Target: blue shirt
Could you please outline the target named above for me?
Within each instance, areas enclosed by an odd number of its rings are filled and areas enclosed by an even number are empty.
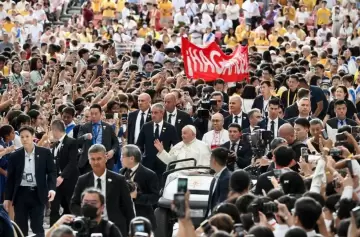
[[[346,124],[346,119],[343,120],[339,119],[338,120],[338,128],[340,128],[348,124]]]
[[[323,101],[323,109],[319,116],[321,118],[325,117],[328,107],[328,100],[327,100],[325,95],[321,88],[316,86],[310,86],[309,91],[310,89],[310,97],[312,113],[313,113],[316,111],[318,102]]]
[[[101,121],[97,123],[93,123],[92,126],[92,132],[93,140],[92,138],[93,144],[102,144],[102,131],[103,133],[101,126]]]

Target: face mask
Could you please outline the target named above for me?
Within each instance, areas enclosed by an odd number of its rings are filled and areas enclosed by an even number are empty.
[[[326,228],[328,229],[326,230],[330,230],[330,228],[332,220],[324,219]]]
[[[97,208],[93,206],[88,204],[84,204],[81,208],[81,212],[83,216],[91,219],[95,219],[97,217],[97,213],[98,209]]]
[[[146,29],[147,27],[147,25],[143,25],[143,28]]]

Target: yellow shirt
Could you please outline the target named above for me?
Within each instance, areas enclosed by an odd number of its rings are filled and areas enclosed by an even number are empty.
[[[327,61],[326,57],[325,59],[320,59],[318,62],[318,63],[324,65],[322,66],[326,66]]]
[[[360,71],[359,70],[355,73],[354,78],[355,83],[357,83],[357,79],[359,75]]]
[[[28,16],[29,15],[29,11],[25,10],[21,10],[23,11],[20,11],[20,14],[23,16]]]
[[[123,8],[124,8],[125,0],[118,0],[116,8],[117,13],[118,12],[122,12]]]
[[[278,41],[277,43],[278,36],[275,36],[271,34],[269,35],[270,45],[271,46],[278,47],[279,45]]]
[[[4,23],[3,24],[3,28],[4,28],[6,32],[10,33],[12,29],[15,25],[14,23],[10,22],[11,23],[6,22]]]
[[[283,12],[284,16],[288,16],[289,20],[294,21],[295,19],[296,10],[295,9],[292,5],[291,7],[286,6],[285,8],[284,6]]]
[[[17,13],[17,10],[13,9],[9,9],[11,10],[8,10],[7,14],[8,12],[8,16],[9,14],[11,16],[14,12]]]
[[[1,70],[1,71],[4,77],[5,76],[9,76],[9,69],[6,65],[5,67],[4,65],[3,70]]]
[[[115,11],[116,7],[115,3],[110,0],[111,1],[106,0],[101,4],[101,8],[103,11],[103,17],[105,17],[114,18],[115,16]],[[112,9],[107,9],[107,8],[111,8]]]
[[[243,1],[244,0],[238,0],[234,1],[240,6],[241,9],[243,2]]]
[[[163,1],[159,4],[160,14],[161,12],[161,17],[171,17],[172,15],[172,9],[173,7],[171,2],[167,1],[163,2]]]
[[[280,36],[284,36],[285,34],[286,32],[287,34],[287,30],[283,27],[279,29],[278,28],[278,33]]]
[[[266,38],[264,39],[257,38],[257,40],[256,38],[254,44],[257,46],[269,46],[269,42]]]
[[[99,13],[101,9],[101,0],[92,0],[92,8],[94,12],[95,13]]]
[[[147,28],[146,29],[142,28],[141,27],[138,31],[137,35],[139,36],[137,37],[144,38],[145,38],[148,33],[151,32],[151,29]]]
[[[224,39],[224,43],[228,46],[226,47],[232,48],[236,47],[238,44],[238,39],[235,37],[231,37],[229,38],[227,34]]]
[[[304,41],[306,37],[306,33],[301,29],[297,31],[296,34],[298,38],[302,41]]]
[[[241,39],[240,37],[241,40],[246,39],[248,39],[248,46],[251,47],[249,46],[254,46],[254,42],[256,35],[256,33],[252,31],[248,32],[247,31],[243,31],[241,35]]]
[[[317,11],[316,15],[317,21],[317,25],[329,24],[330,20],[331,12],[329,9],[325,8],[321,8]]]
[[[306,11],[308,12],[312,12],[313,9],[315,5],[314,6],[314,1],[312,0],[303,0],[303,3],[306,7]]]
[[[242,32],[245,30],[245,25],[243,24],[241,24],[237,26],[235,30],[235,34],[237,38],[240,38],[238,39],[242,40],[241,37]]]
[[[91,35],[87,33],[86,37],[84,34],[80,34],[78,35],[80,39],[80,43],[92,43],[92,37]]]

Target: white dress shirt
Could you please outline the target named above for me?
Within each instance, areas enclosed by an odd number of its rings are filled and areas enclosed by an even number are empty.
[[[159,132],[158,136],[160,137],[161,132],[163,125],[163,119],[161,122],[157,123],[156,124],[154,121],[154,130],[153,131],[155,136],[156,129],[157,125],[156,127],[157,124],[159,125],[159,131],[157,132]]]
[[[106,174],[107,172],[105,168],[105,172],[99,177],[95,175],[97,174],[93,173],[94,177],[94,187],[97,188],[97,181],[98,183],[97,179],[100,178],[101,180],[101,192],[104,196],[106,201]],[[108,218],[107,214],[106,203],[105,201],[103,213],[103,218],[106,219]]]
[[[137,116],[135,127],[135,132],[134,139],[135,137],[134,143],[136,144],[140,131],[141,130],[140,123],[143,111],[139,110],[139,112]],[[149,112],[149,109],[148,109],[143,113],[145,113],[144,116],[144,124],[146,123],[146,119]]]
[[[244,17],[247,18],[251,18],[256,16],[260,16],[259,6],[257,2],[255,1],[253,2],[249,1],[245,1],[242,6],[242,7],[244,10]]]
[[[267,125],[267,130],[270,131],[271,131],[271,121],[272,121],[276,122],[274,124],[274,137],[277,137],[279,125],[279,119],[277,118],[274,120],[270,120],[272,119],[268,118]]]
[[[179,26],[179,23],[182,22],[186,24],[187,25],[191,24],[190,23],[190,20],[188,16],[187,17],[186,13],[182,14],[183,13],[179,12],[174,16],[174,24],[175,26]]]
[[[31,153],[27,153],[25,149],[25,163],[24,167],[23,176],[20,186],[34,187],[37,186],[35,174],[35,146],[33,150]],[[27,178],[30,178],[31,176],[32,180],[28,180]]]
[[[221,19],[216,22],[216,26],[220,28],[221,33],[226,34],[229,29],[233,27],[233,24],[231,20],[227,18],[228,19]]]
[[[220,145],[225,143],[225,142],[229,141],[229,133],[227,130],[223,129],[221,131],[217,132],[214,130],[212,130],[204,134],[202,141],[208,145],[210,149],[213,146],[220,146]]]
[[[229,5],[231,4],[227,5],[226,9],[226,13],[229,19],[231,20],[235,20],[239,19],[240,13],[240,8],[238,4]]]
[[[234,114],[233,113],[233,118],[232,123],[235,123],[235,117],[237,116],[238,117],[237,121],[238,119],[238,123],[241,127],[242,125],[242,112],[240,112],[240,113],[236,115]]]
[[[55,147],[54,152],[54,157],[56,157],[61,148],[63,144],[63,141],[66,135],[65,133],[59,140],[59,143],[57,147]]]
[[[134,181],[135,173],[137,170],[139,166],[139,162],[138,164],[134,166],[134,167],[129,170],[131,170],[130,174],[130,178],[133,182]]]
[[[176,107],[172,113],[168,112],[166,112],[167,114],[167,122],[170,122],[168,121],[170,113],[172,115],[171,118],[171,123],[174,127],[176,123],[177,110]]]

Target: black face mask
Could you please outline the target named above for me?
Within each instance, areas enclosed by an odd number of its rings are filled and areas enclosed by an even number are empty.
[[[97,214],[98,208],[97,208],[93,206],[88,204],[84,204],[81,208],[81,212],[83,216],[91,219],[95,219],[97,216]]]

